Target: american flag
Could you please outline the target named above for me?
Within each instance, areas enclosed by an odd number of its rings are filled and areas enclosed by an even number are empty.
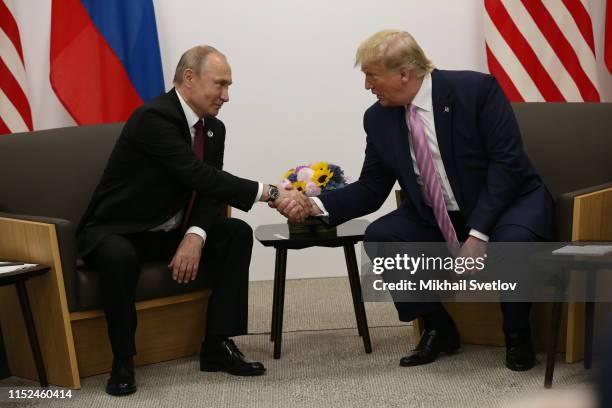
[[[17,23],[14,17],[12,0],[0,0],[0,134],[12,133],[33,130],[32,119],[29,101],[26,92],[26,75],[22,47]]]
[[[604,60],[606,65],[610,73],[612,74],[612,0],[608,0],[606,4],[606,14],[605,27]]]
[[[593,29],[588,0],[484,0],[485,10],[485,32],[487,60],[490,72],[495,76],[511,101],[544,102],[600,102],[598,87]]]

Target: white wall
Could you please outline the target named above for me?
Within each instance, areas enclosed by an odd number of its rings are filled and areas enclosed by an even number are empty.
[[[220,116],[227,128],[225,168],[236,175],[273,183],[285,170],[297,164],[322,160],[332,161],[342,166],[348,175],[357,178],[362,163],[365,140],[361,124],[363,112],[375,99],[363,89],[363,79],[359,70],[352,67],[355,49],[367,36],[383,28],[401,28],[411,32],[439,68],[487,71],[484,48],[483,13],[482,0],[437,0],[423,1],[387,0],[311,0],[307,1],[279,0],[204,2],[197,0],[154,0],[156,11],[165,82],[169,88],[175,66],[182,52],[193,45],[205,43],[213,45],[226,54],[233,68],[234,84],[230,90],[230,103],[224,106]],[[24,49],[34,121],[36,129],[72,125],[72,121],[55,97],[49,85],[49,52],[50,0],[18,0],[16,6]],[[345,274],[344,258],[341,249],[311,249],[289,253],[288,277],[334,276]],[[600,89],[603,101],[612,101],[612,78],[602,65],[605,0],[591,0],[597,53],[600,57]],[[273,278],[274,252],[255,243],[250,277],[256,280]],[[261,224],[283,222],[282,217],[259,203],[248,214],[235,210],[235,216],[244,219],[254,227]],[[366,218],[373,220],[394,208],[394,200],[391,196],[382,209]]]

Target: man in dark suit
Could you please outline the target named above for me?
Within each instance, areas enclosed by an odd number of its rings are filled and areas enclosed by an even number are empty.
[[[436,70],[410,33],[385,29],[364,42],[357,52],[356,62],[365,74],[365,87],[377,96],[378,101],[365,112],[364,120],[367,142],[363,167],[358,181],[346,187],[312,199],[309,214],[326,214],[330,224],[335,225],[377,210],[385,202],[396,180],[406,196],[400,208],[373,222],[365,232],[364,242],[424,242],[445,241],[455,256],[478,258],[486,253],[487,242],[528,242],[552,239],[552,222],[553,202],[540,177],[522,150],[520,133],[511,107],[494,77],[476,72]],[[395,301],[399,319],[408,322],[422,316],[424,323],[424,331],[416,350],[399,361],[403,367],[432,363],[441,352],[451,353],[459,347],[459,336],[451,318],[439,302],[413,303]],[[530,303],[502,303],[507,350],[506,366],[512,370],[527,370],[535,364],[529,325]],[[287,200],[276,208],[290,218],[301,212],[298,204]]]
[[[247,334],[248,278],[252,244],[252,229],[244,221],[223,217],[225,204],[247,211],[258,201],[271,201],[292,197],[297,200],[304,200],[297,192],[279,191],[275,187],[237,177],[221,170],[223,165],[225,130],[223,123],[215,117],[223,104],[229,100],[228,89],[232,82],[230,67],[224,55],[211,46],[197,46],[185,52],[179,61],[174,78],[175,88],[138,108],[125,125],[79,227],[78,234],[79,253],[87,265],[99,274],[103,302],[114,359],[112,372],[105,391],[113,395],[125,395],[136,391],[133,363],[135,348],[136,315],[134,296],[142,261],[168,260],[173,279],[180,283],[194,281],[200,269],[205,272],[204,282],[213,289],[207,310],[207,328],[200,355],[201,371],[225,371],[235,375],[262,375],[266,370],[261,363],[247,361],[230,337]]]

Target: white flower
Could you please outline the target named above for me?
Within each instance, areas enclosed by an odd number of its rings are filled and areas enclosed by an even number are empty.
[[[311,178],[315,171],[307,167],[302,167],[304,168],[300,169],[297,175],[297,180],[306,182],[311,181]]]

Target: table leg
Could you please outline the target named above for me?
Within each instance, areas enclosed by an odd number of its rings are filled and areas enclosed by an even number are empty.
[[[562,302],[554,302],[552,312],[548,347],[547,354],[547,361],[545,375],[545,380],[544,384],[545,388],[551,388],[552,384],[559,336],[560,336],[561,315],[562,307]]]
[[[279,248],[278,250],[278,287],[276,307],[276,311],[274,333],[274,359],[279,359],[281,355],[282,339],[283,316],[286,275],[287,253],[287,248]]]
[[[279,275],[280,259],[280,249],[276,248],[275,270],[274,275],[273,303],[272,311],[270,340],[275,342],[275,329],[277,322],[276,316],[277,314],[277,303],[279,298],[278,294],[280,277]]]
[[[595,302],[585,302],[585,336],[584,343],[585,347],[584,352],[584,369],[591,369],[592,363],[593,341],[594,324]]]
[[[345,258],[347,263],[347,269],[351,286],[352,295],[355,308],[358,329],[362,337],[366,354],[367,353],[371,353],[372,349],[367,322],[367,318],[365,310],[359,278],[359,274],[354,245],[344,245]]]
[[[351,272],[351,261],[349,257],[349,252],[345,246],[344,250],[347,269],[348,273],[347,274],[349,281],[352,299],[354,310],[357,326],[359,336],[363,337],[363,326],[360,317],[359,308],[358,301],[359,303],[359,298],[356,286],[356,284],[359,285],[359,280],[355,281]]]
[[[48,383],[39,343],[33,318],[28,297],[25,281],[21,280],[16,282],[17,291],[22,312],[30,343],[30,344],[34,359],[40,384],[43,387],[48,387]]]
[[[591,369],[592,361],[593,343],[594,321],[595,305],[594,301],[596,293],[594,273],[588,270],[586,283],[587,287],[587,300],[592,300],[585,302],[585,313],[584,356],[584,369]]]

